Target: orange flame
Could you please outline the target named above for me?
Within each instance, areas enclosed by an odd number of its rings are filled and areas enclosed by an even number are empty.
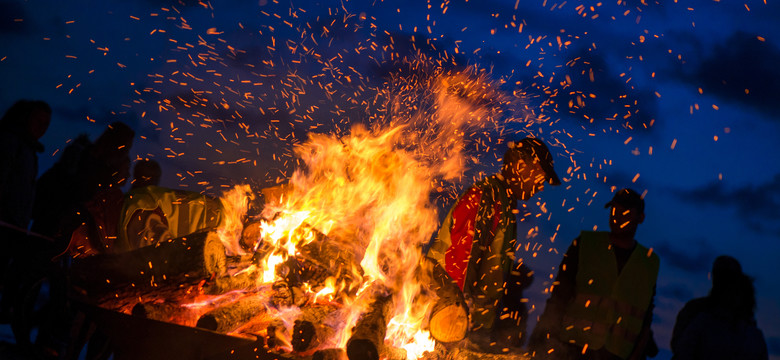
[[[347,137],[311,133],[308,140],[296,148],[296,154],[305,165],[305,169],[294,172],[281,195],[267,201],[261,217],[268,219],[261,224],[263,244],[271,249],[259,265],[262,271],[261,283],[273,282],[276,265],[295,255],[300,247],[313,239],[313,233],[302,228],[311,227],[351,253],[361,269],[345,269],[363,281],[348,288],[340,287],[331,277],[320,289],[313,289],[315,302],[337,299],[343,304],[343,326],[329,342],[344,347],[349,338],[350,330],[372,299],[370,288],[384,289],[393,295],[393,312],[387,331],[386,342],[407,350],[408,359],[416,359],[433,349],[434,342],[424,327],[434,299],[424,294],[424,286],[415,275],[423,256],[421,250],[438,226],[436,208],[430,201],[436,179],[452,180],[462,175],[467,160],[463,154],[465,128],[484,127],[495,115],[496,104],[501,104],[501,94],[481,76],[474,76],[471,72],[445,73],[439,72],[420,83],[401,77],[391,80],[387,94],[389,115],[382,124],[369,129],[355,125]],[[410,98],[421,94],[425,99],[416,111],[407,111]]]
[[[241,255],[246,253],[239,244],[243,228],[243,220],[248,210],[249,202],[255,198],[249,185],[237,185],[232,189],[224,192],[220,200],[223,207],[223,213],[224,223],[217,231],[218,236],[225,247],[227,255]]]

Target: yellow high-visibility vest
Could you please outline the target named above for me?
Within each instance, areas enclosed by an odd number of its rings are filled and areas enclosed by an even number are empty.
[[[599,232],[583,231],[580,237],[578,271],[576,278],[576,297],[568,306],[564,315],[561,338],[565,341],[596,350],[602,348],[625,359],[630,356],[642,328],[646,312],[652,300],[660,262],[657,255],[638,243],[619,275],[613,248],[609,242],[609,232]]]

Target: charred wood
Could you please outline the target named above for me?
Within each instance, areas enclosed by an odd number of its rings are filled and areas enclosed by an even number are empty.
[[[305,303],[307,299],[303,290],[298,287],[290,286],[286,281],[281,280],[275,282],[272,285],[271,303],[277,307],[285,307],[294,305],[300,307]]]
[[[220,276],[215,279],[206,290],[208,294],[221,294],[235,290],[251,290],[257,287],[257,279],[260,275],[255,271],[247,271],[231,276]]]
[[[392,296],[383,296],[377,297],[371,306],[369,311],[365,313],[357,322],[347,343],[346,351],[349,360],[378,360],[385,349],[384,342],[388,323],[392,314]]]
[[[312,355],[312,360],[347,360],[346,354],[344,350],[339,348],[331,348],[329,349],[324,349],[318,350]]]
[[[88,294],[95,295],[131,286],[137,288],[154,288],[177,279],[182,275],[188,278],[206,279],[223,275],[226,270],[226,260],[225,249],[216,233],[209,231],[189,235],[124,253],[95,255],[87,258],[75,260],[71,268],[71,278],[74,285],[85,290]]]
[[[302,352],[315,348],[335,335],[335,331],[332,327],[328,325],[328,316],[334,313],[338,307],[331,305],[318,305],[312,304],[301,308],[302,314],[295,320],[293,329],[292,342],[293,351]]]
[[[398,348],[390,346],[385,346],[382,352],[382,359],[391,360],[407,360],[407,351],[402,348]]]
[[[181,320],[188,317],[190,312],[188,308],[184,307],[179,304],[165,301],[167,302],[140,302],[133,306],[131,313],[132,315],[144,318],[165,322],[178,323],[182,325],[189,325],[187,324],[182,324]]]
[[[266,344],[268,348],[272,350],[277,349],[284,347],[290,347],[291,344],[286,340],[290,338],[288,330],[283,321],[279,319],[274,319],[267,327],[267,331]]]
[[[200,317],[197,322],[197,327],[221,333],[229,333],[248,322],[253,318],[266,312],[265,303],[266,299],[256,296],[245,296],[236,301],[210,311]]]
[[[302,226],[295,235],[306,239],[299,248],[299,254],[289,259],[281,266],[277,268],[276,274],[293,287],[301,286],[306,281],[312,288],[316,288],[324,284],[327,278],[334,278],[336,284],[340,284],[346,289],[350,288],[352,284],[358,284],[363,278],[354,279],[362,276],[362,271],[351,246],[339,242],[335,239],[328,237],[310,226]]]

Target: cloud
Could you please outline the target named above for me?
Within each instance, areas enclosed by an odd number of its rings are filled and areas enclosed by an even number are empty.
[[[680,283],[675,283],[665,286],[659,287],[657,293],[659,294],[663,294],[664,297],[683,300],[695,298],[696,294],[692,288],[688,284]]]
[[[702,61],[700,65],[689,77],[689,81],[701,87],[705,94],[710,93],[729,101],[735,101],[755,108],[768,115],[768,118],[776,119],[776,104],[780,102],[780,92],[775,88],[780,81],[780,70],[777,66],[780,61],[780,49],[763,40],[759,39],[759,35],[742,32],[736,32],[725,43],[716,45],[712,50],[711,54]]]
[[[756,186],[750,185],[734,189],[729,189],[721,182],[714,182],[704,187],[688,191],[677,191],[677,196],[683,201],[700,205],[714,205],[724,207],[733,207],[737,215],[748,227],[759,233],[780,237],[780,217],[777,210],[780,206],[780,174],[776,174],[771,181]]]
[[[705,273],[710,270],[711,264],[717,255],[714,248],[708,243],[707,239],[700,238],[698,239],[667,239],[657,243],[653,250],[658,253],[662,261],[678,269],[686,271],[693,274],[700,274]],[[677,247],[672,244],[684,244],[684,246]]]

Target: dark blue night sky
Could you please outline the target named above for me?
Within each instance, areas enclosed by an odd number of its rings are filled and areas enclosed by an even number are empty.
[[[133,154],[157,159],[164,165],[164,185],[214,193],[229,185],[245,182],[266,187],[291,174],[291,146],[305,139],[308,132],[345,132],[353,122],[371,123],[371,105],[363,102],[397,66],[395,58],[420,53],[447,68],[470,67],[482,69],[508,93],[519,94],[528,109],[521,112],[543,120],[528,127],[507,117],[507,132],[530,133],[550,142],[564,185],[547,189],[527,203],[529,211],[542,214],[529,224],[539,228],[524,261],[535,270],[536,280],[527,294],[536,314],[541,313],[548,287],[564,250],[581,229],[607,228],[606,204],[614,188],[631,187],[646,195],[647,217],[636,238],[659,254],[661,258],[653,331],[666,359],[675,316],[685,301],[709,291],[708,271],[716,255],[729,254],[740,260],[746,273],[754,277],[758,299],[757,320],[767,339],[772,359],[780,359],[780,285],[776,280],[780,247],[780,118],[776,112],[780,92],[773,87],[780,83],[780,7],[775,1],[712,1],[614,0],[608,3],[551,0],[415,1],[212,1],[172,0],[106,1],[0,0],[0,104],[5,110],[18,98],[47,100],[54,109],[52,125],[42,141],[47,148],[40,161],[41,173],[51,166],[69,140],[84,132],[95,138],[111,120],[124,120],[138,132]],[[478,146],[468,149],[474,158],[481,159],[450,192],[456,193],[480,172],[496,172],[495,159],[504,149],[497,143],[485,154]]]

